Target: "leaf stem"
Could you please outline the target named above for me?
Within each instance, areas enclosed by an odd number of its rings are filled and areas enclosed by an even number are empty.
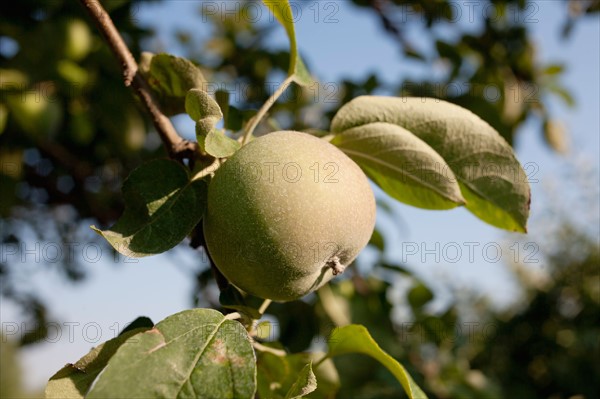
[[[262,352],[266,352],[274,354],[274,355],[282,357],[287,355],[287,353],[283,350],[273,348],[263,345],[256,341],[253,341],[252,346],[256,349]]]
[[[193,181],[201,179],[213,173],[218,169],[221,164],[220,160],[219,159],[215,159],[215,161],[205,168],[201,170],[195,175],[192,177],[191,181]]]
[[[272,302],[273,301],[269,299],[265,299],[258,310],[261,316],[263,315],[268,307]]]
[[[264,117],[268,111],[273,105],[277,100],[294,80],[294,75],[290,75],[284,80],[276,90],[270,97],[263,105],[259,110],[257,114],[252,118],[247,126],[244,130],[244,134],[242,137],[241,145],[245,145],[260,122]]]
[[[122,69],[125,86],[133,88],[140,99],[145,109],[150,115],[153,123],[170,157],[174,159],[194,158],[197,151],[197,143],[185,140],[178,135],[168,117],[164,115],[152,94],[147,82],[138,72],[138,66],[132,54],[118,31],[109,15],[98,0],[79,0],[95,23],[117,59],[120,63]]]
[[[241,314],[237,312],[232,312],[234,313],[230,313],[224,316],[225,319],[232,320],[236,320],[241,318]]]

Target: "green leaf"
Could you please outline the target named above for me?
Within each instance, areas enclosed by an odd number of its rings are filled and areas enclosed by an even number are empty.
[[[407,296],[407,299],[413,309],[417,309],[422,307],[434,298],[432,291],[425,285],[421,282],[417,282],[415,286],[411,288]]]
[[[317,366],[312,366],[313,380],[305,368],[309,365],[314,364],[326,356],[323,352],[302,353],[280,356],[270,352],[257,351],[258,361],[258,396],[262,398],[281,399],[292,393],[294,385],[307,386],[310,379],[314,381],[316,389],[311,391],[307,397],[314,399],[321,399],[334,398],[340,387],[339,376],[332,360],[327,358]]]
[[[214,128],[215,126],[223,117],[219,104],[207,93],[198,89],[191,89],[186,96],[185,105],[186,111],[191,118],[196,122],[196,133],[198,142],[201,150],[217,158],[224,158],[233,155],[241,146],[241,144],[225,135],[223,131]]]
[[[555,75],[560,74],[564,72],[564,65],[556,64],[553,64],[549,65],[543,69],[542,74],[547,75]]]
[[[374,230],[370,239],[368,245],[371,245],[381,251],[384,251],[385,243],[383,236],[377,229],[374,229]]]
[[[220,89],[215,92],[215,99],[221,110],[223,115],[223,119],[225,123],[224,129],[230,128],[228,125],[230,101],[230,96],[229,92],[225,90]]]
[[[223,115],[220,107],[216,101],[206,92],[200,89],[192,89],[187,92],[185,100],[185,108],[186,112],[194,122],[206,121],[206,126],[211,127],[205,132],[208,133],[223,117]]]
[[[148,330],[153,327],[148,325],[122,332],[119,336],[104,343],[93,349],[74,364],[68,364],[51,377],[45,389],[45,398],[54,399],[84,398],[96,378],[100,373],[119,348],[123,344],[132,337],[136,336],[141,333]]]
[[[371,357],[379,362],[389,370],[402,385],[409,398],[427,398],[425,394],[416,383],[401,364],[381,349],[378,344],[374,341],[365,327],[360,325],[351,325],[343,327],[336,328],[331,335],[329,342],[328,358],[348,354],[363,354]]]
[[[544,86],[548,90],[558,96],[564,101],[566,105],[570,107],[575,107],[576,103],[575,99],[571,93],[568,89],[562,86],[555,83],[552,83]]]
[[[154,324],[150,318],[144,316],[140,316],[133,321],[124,328],[119,335],[123,335],[129,332],[130,331],[142,328],[148,329],[154,327]]]
[[[135,169],[125,181],[122,188],[125,204],[125,211],[117,223],[108,230],[103,231],[91,226],[95,231],[101,235],[121,254],[132,257],[142,257],[161,253],[175,246],[184,239],[201,219],[205,210],[207,190],[206,183],[201,180],[190,181],[186,169],[177,162],[169,160],[153,160]]]
[[[166,95],[172,97],[185,97],[189,90],[195,88],[202,88],[203,84],[206,82],[202,73],[197,66],[187,59],[167,54],[158,54],[151,58],[149,74],[153,78],[151,85]]]
[[[229,106],[228,111],[227,118],[224,124],[226,128],[233,131],[237,131],[241,130],[245,122],[251,118],[257,112],[253,111],[243,111],[233,106]]]
[[[173,315],[160,322],[152,329],[136,336],[124,343],[110,361],[90,392],[87,398],[128,397],[161,398],[253,398],[256,388],[256,360],[247,332],[239,322],[227,319],[219,312],[209,309],[192,309]]]
[[[11,119],[26,133],[30,135],[35,139],[50,139],[58,133],[63,119],[63,108],[60,101],[53,101],[46,92],[42,91],[43,87],[37,89],[25,92],[21,94],[10,94],[4,95]]]
[[[7,107],[2,104],[0,104],[0,134],[2,134],[5,128],[7,122],[8,116],[8,111]]]
[[[294,17],[288,0],[263,0],[263,2],[279,22],[285,29],[290,42],[290,59],[289,76],[293,76],[296,83],[305,86],[312,84],[313,80],[304,63],[298,53],[294,24]]]
[[[313,372],[311,363],[305,365],[298,375],[296,380],[290,389],[286,394],[285,399],[296,399],[301,398],[307,395],[315,390],[317,386],[316,378]]]
[[[224,158],[232,156],[235,152],[241,148],[241,144],[237,141],[225,135],[223,131],[218,129],[214,129],[209,132],[205,139],[204,143],[205,151],[209,154],[217,158]]]
[[[427,209],[450,209],[465,203],[461,193],[460,188],[453,173],[442,157],[425,142],[402,127],[393,124],[377,122],[358,126],[344,131],[336,135],[331,142],[339,148],[357,163],[374,182],[395,199],[411,205]]]
[[[154,95],[161,105],[161,110],[167,115],[174,115],[186,112],[184,102],[188,91],[195,88],[203,88],[206,83],[206,81],[200,69],[190,61],[184,58],[177,57],[167,54],[161,54],[155,55],[151,53],[144,52],[140,58],[139,69],[143,77],[145,77],[153,91]]]
[[[332,131],[339,134],[353,128],[378,122],[385,122],[400,126],[409,131],[433,148],[448,164],[458,180],[468,210],[484,221],[497,227],[509,230],[524,232],[529,213],[530,191],[526,175],[509,145],[492,127],[470,111],[453,104],[433,98],[402,98],[363,96],[353,100],[342,107],[332,121]]]

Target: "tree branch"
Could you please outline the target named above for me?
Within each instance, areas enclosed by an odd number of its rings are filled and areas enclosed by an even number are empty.
[[[146,81],[138,72],[138,66],[132,54],[108,14],[98,0],[79,0],[94,21],[116,57],[120,62],[123,73],[124,82],[127,87],[131,86],[139,97],[144,107],[151,117],[154,125],[170,157],[179,160],[186,158],[193,159],[197,153],[197,143],[185,140],[179,136],[167,116],[163,114],[153,96],[151,90]]]

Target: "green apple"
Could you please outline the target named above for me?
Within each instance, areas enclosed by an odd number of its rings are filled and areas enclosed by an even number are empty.
[[[295,300],[315,290],[343,271],[367,244],[374,228],[376,207],[373,193],[366,177],[360,168],[340,150],[326,141],[304,133],[289,131],[281,131],[259,137],[240,149],[217,170],[208,188],[208,206],[204,221],[204,231],[208,250],[217,267],[229,281],[244,291],[253,295],[278,301]]]

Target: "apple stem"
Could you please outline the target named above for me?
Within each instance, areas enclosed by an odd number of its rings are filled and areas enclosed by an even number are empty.
[[[335,256],[327,262],[328,266],[332,268],[333,275],[338,275],[343,273],[346,267],[342,263],[341,265],[340,260],[338,256]]]

